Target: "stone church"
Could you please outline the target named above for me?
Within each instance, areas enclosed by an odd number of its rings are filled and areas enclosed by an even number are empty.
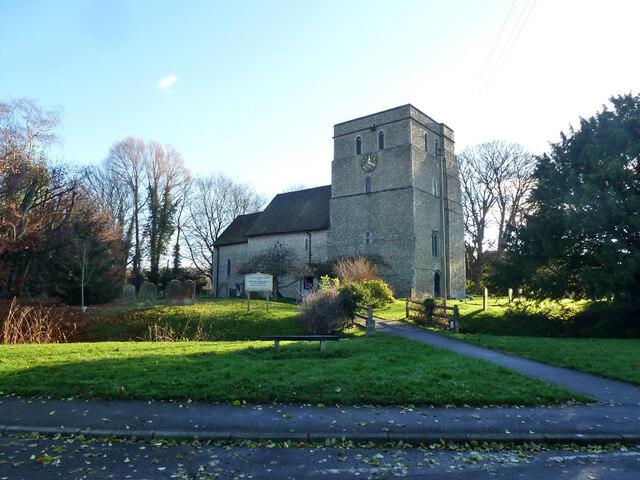
[[[243,278],[235,270],[247,258],[278,246],[284,248],[301,264],[315,264],[357,255],[374,255],[382,259],[387,266],[381,268],[382,276],[397,297],[408,296],[412,288],[419,294],[429,293],[438,297],[461,298],[465,296],[464,228],[459,171],[454,151],[453,131],[443,123],[439,123],[409,104],[334,125],[334,153],[331,185],[278,194],[262,212],[237,217],[217,240],[214,264],[213,287],[219,297],[238,296],[243,293]],[[293,281],[280,281],[284,296],[299,297],[317,285],[317,277]]]

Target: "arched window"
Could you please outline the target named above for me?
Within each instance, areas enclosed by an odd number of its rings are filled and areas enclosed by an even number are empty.
[[[438,188],[437,179],[433,178],[432,181],[432,191],[433,195],[437,196],[438,194]]]
[[[228,278],[231,274],[231,260],[229,259],[227,260],[226,273],[226,274]]]
[[[432,235],[432,256],[434,257],[438,257],[439,253],[438,252],[438,232],[433,232]]]
[[[379,146],[379,150],[383,150],[384,148],[384,132],[382,131],[380,131],[378,137]]]
[[[309,247],[309,239],[307,236],[304,240],[304,250],[307,251],[308,251]]]
[[[356,154],[361,154],[362,152],[362,140],[360,136],[359,136],[357,137],[356,138]]]
[[[425,133],[424,138],[424,144],[425,152],[429,153],[428,152],[428,137],[427,133]]]
[[[371,191],[371,177],[366,177],[365,184],[365,189],[366,193],[370,193]]]
[[[433,288],[434,293],[434,297],[440,297],[441,295],[441,276],[439,272],[435,272],[434,277],[434,290]]]
[[[371,243],[371,234],[368,230],[365,234],[365,245],[370,245]]]

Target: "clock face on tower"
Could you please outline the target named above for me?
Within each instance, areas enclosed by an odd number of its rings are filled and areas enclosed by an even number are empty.
[[[371,154],[367,155],[363,156],[361,160],[361,165],[362,169],[366,172],[370,172],[374,170],[376,168],[377,164],[377,157]]]

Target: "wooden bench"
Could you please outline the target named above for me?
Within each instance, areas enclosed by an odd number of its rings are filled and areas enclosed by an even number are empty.
[[[336,335],[275,335],[273,336],[262,336],[262,341],[275,341],[275,351],[278,352],[280,351],[280,341],[320,341],[320,351],[323,352],[325,351],[326,341],[336,341],[340,338]]]

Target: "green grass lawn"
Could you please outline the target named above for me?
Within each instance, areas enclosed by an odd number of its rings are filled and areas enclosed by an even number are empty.
[[[447,305],[450,306],[458,305],[461,319],[470,319],[481,318],[488,321],[495,320],[501,318],[509,304],[508,297],[489,297],[487,305],[487,310],[483,312],[483,300],[482,296],[474,296],[473,300],[467,299],[464,303],[457,300],[448,300]],[[398,320],[406,320],[406,302],[404,298],[394,300],[396,301],[392,304],[384,308],[374,310],[374,315],[383,319]],[[541,302],[538,308],[555,308],[559,306],[570,309],[577,312],[582,310],[588,305],[588,301],[561,300],[558,304],[549,301],[545,302]],[[517,301],[517,297],[514,297],[514,301]]]
[[[640,385],[640,339],[568,339],[533,337],[519,337],[472,334],[446,334],[452,337],[486,347],[527,358],[543,363],[572,369],[589,373],[603,377]]]
[[[444,331],[437,331],[441,334],[489,348],[501,351],[547,364],[581,371],[603,377],[640,385],[640,339],[574,338],[523,337],[465,333],[455,334]],[[465,321],[482,322],[499,322],[508,305],[507,297],[489,298],[487,311],[482,311],[483,297],[476,297],[468,302],[454,302],[459,306],[462,325]],[[389,308],[375,311],[375,315],[382,318],[416,323],[405,318],[405,299],[399,299]],[[588,305],[588,301],[576,301],[564,300],[559,303],[543,302],[534,308],[551,310],[564,308],[580,312]]]
[[[271,342],[118,342],[0,346],[0,393],[23,395],[44,395],[61,398],[72,397],[182,399],[228,402],[237,400],[258,403],[273,401],[298,403],[472,405],[529,405],[556,404],[572,400],[587,401],[579,394],[480,360],[472,359],[399,337],[379,335],[373,337],[358,337],[328,343],[326,354],[321,354],[317,343],[283,343],[280,353],[275,353]]]
[[[153,307],[134,309],[130,306],[124,306],[117,310],[111,309],[93,315],[80,325],[71,341],[112,341],[131,340],[135,341],[156,339],[224,341],[247,340],[259,340],[262,335],[289,334],[305,334],[298,322],[299,307],[288,303],[271,301],[269,311],[266,310],[266,300],[251,300],[251,311],[247,313],[247,301],[239,299],[198,299],[196,304],[188,306],[173,306],[158,305]]]
[[[373,314],[377,317],[390,320],[404,320],[406,317],[406,303],[405,299],[396,299],[393,303],[383,308],[379,309],[374,309]]]

